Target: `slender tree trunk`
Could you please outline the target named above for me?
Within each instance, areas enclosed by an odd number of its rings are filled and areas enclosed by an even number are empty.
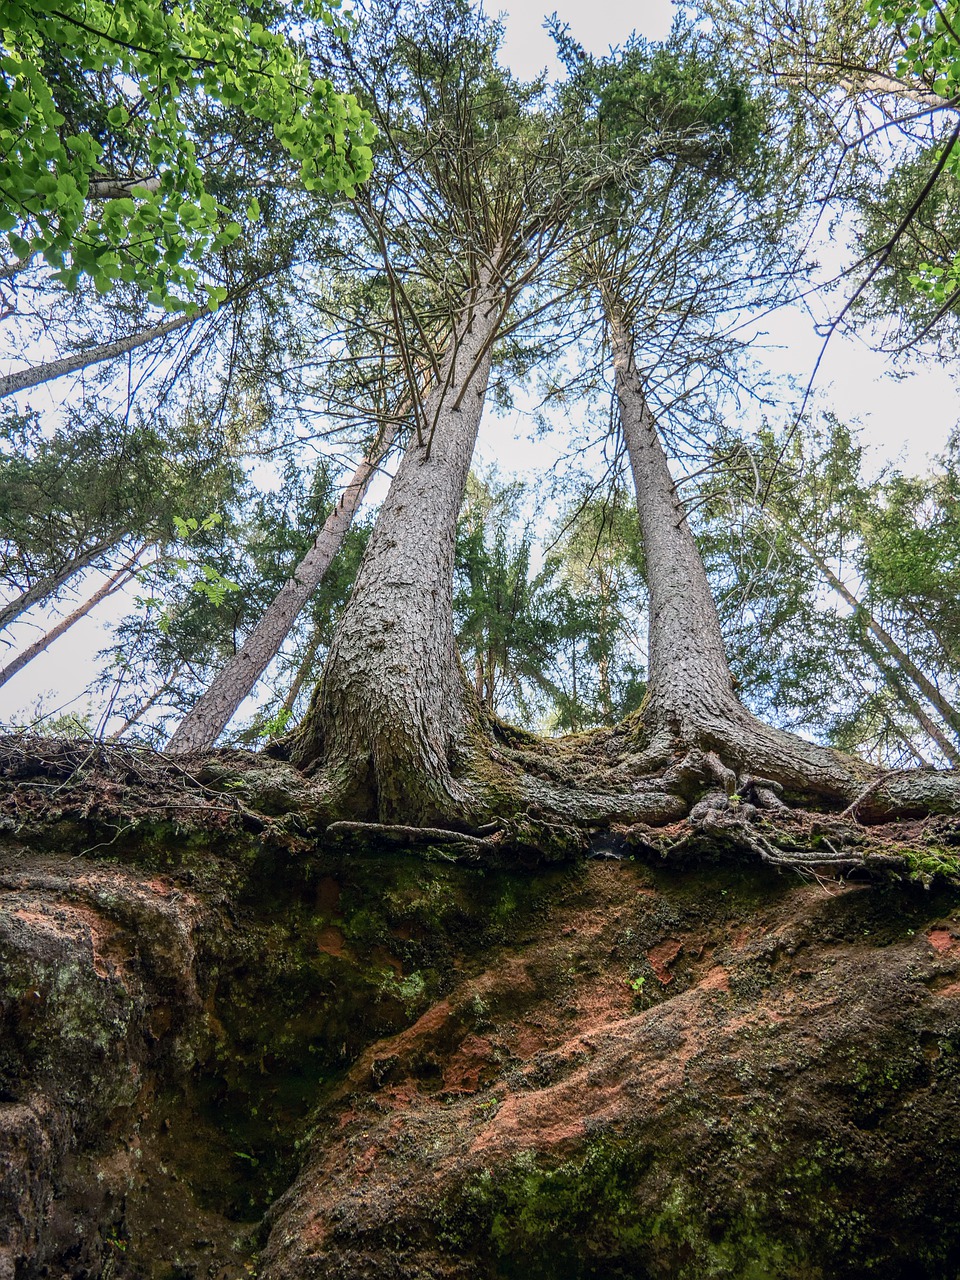
[[[888,665],[884,660],[886,656],[878,645],[868,640],[866,647],[898,702],[912,717],[926,734],[937,746],[950,765],[955,768],[960,767],[960,752],[919,702],[903,674],[897,667]]]
[[[119,740],[127,732],[142,719],[145,714],[155,706],[170,688],[173,682],[183,669],[182,664],[175,667],[166,680],[147,698],[136,709],[124,722],[119,728],[107,736],[105,740],[111,742]]]
[[[572,642],[571,665],[572,716],[571,730],[575,732],[579,730],[580,724],[580,719],[578,709],[577,657],[577,647],[575,638]]]
[[[338,551],[376,471],[391,446],[396,433],[395,421],[385,425],[375,445],[358,466],[313,545],[252,632],[187,715],[183,719],[165,748],[171,755],[206,750],[210,748],[278,651],[307,600],[317,588]]]
[[[849,607],[862,617],[875,640],[892,660],[903,674],[930,703],[960,739],[960,712],[945,698],[937,687],[913,661],[892,636],[874,617],[869,610],[849,589],[809,541],[792,529],[788,529],[788,533],[807,554],[830,585],[841,597]]]
[[[314,700],[295,739],[291,757],[298,766],[324,765],[334,804],[354,818],[425,823],[469,819],[480,803],[468,775],[476,754],[481,712],[456,650],[452,598],[456,525],[474,450],[490,370],[491,348],[502,318],[505,295],[488,268],[467,300],[436,384],[422,405],[428,431],[411,439],[377,519],[349,603],[337,629]]]
[[[137,563],[149,543],[140,548],[118,569],[108,578],[95,593],[8,663],[0,672],[0,687],[4,684],[53,643],[76,623],[89,614],[93,609],[117,590],[133,575]]]
[[[0,379],[0,399],[26,389],[46,383],[72,372],[104,362],[134,350],[170,333],[190,325],[209,312],[205,310],[198,313],[177,316],[121,339],[76,352],[69,356],[12,373]]]
[[[79,553],[64,565],[59,571],[42,579],[0,608],[0,630],[5,629],[24,613],[35,605],[48,599],[71,578],[117,545],[119,538],[109,538]]]
[[[614,715],[610,669],[610,634],[609,620],[611,585],[601,563],[598,574],[600,606],[598,617],[598,634],[600,645],[598,668],[600,702],[605,724],[610,725],[614,724]]]
[[[298,667],[290,687],[282,703],[281,710],[289,715],[293,712],[298,697],[307,679],[313,671],[322,638],[319,626],[315,626],[306,651]]]

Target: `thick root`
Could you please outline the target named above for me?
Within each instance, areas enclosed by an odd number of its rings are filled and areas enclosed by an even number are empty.
[[[416,851],[423,857],[486,865],[529,865],[594,856],[615,856],[621,838],[625,849],[671,859],[729,854],[818,875],[881,874],[921,878],[957,875],[960,815],[960,771],[881,771],[783,734],[767,737],[759,759],[745,760],[741,734],[731,748],[713,738],[695,746],[675,740],[668,754],[659,734],[655,770],[640,770],[652,758],[625,726],[564,740],[488,740],[456,781],[468,804],[453,796],[443,811],[426,822],[418,811],[405,820],[378,822],[333,795],[322,772],[307,779],[291,765],[250,753],[228,751],[182,760],[121,746],[18,738],[0,739],[0,824],[12,837],[33,825],[67,824],[89,833],[88,848],[118,853],[145,828],[172,823],[179,830],[242,831],[295,850],[312,848],[317,841]],[[830,759],[831,775],[814,793],[798,796],[797,775],[817,758],[817,752]]]

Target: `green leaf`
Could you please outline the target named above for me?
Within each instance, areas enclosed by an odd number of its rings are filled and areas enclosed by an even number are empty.
[[[88,275],[102,292],[113,275],[142,287],[152,304],[179,308],[204,289],[199,267],[207,255],[241,235],[239,221],[216,227],[222,209],[215,195],[205,189],[191,111],[181,111],[181,96],[200,103],[204,96],[235,106],[240,114],[274,124],[285,148],[299,159],[312,156],[311,181],[332,192],[352,188],[364,171],[364,156],[349,164],[325,152],[324,137],[339,136],[346,147],[368,139],[370,120],[326,83],[316,92],[308,64],[285,29],[285,6],[267,6],[261,22],[250,22],[243,0],[182,0],[166,6],[149,0],[12,0],[3,6],[0,97],[0,164],[5,200],[0,232],[15,232],[21,210],[40,228],[34,246],[38,251],[55,248],[53,260],[66,287],[75,287],[81,275]],[[109,170],[100,164],[105,145],[98,136],[105,120],[111,150],[109,171],[158,173],[161,184],[157,192],[135,191],[133,200],[106,202],[100,219],[90,219],[85,201],[91,182]],[[133,115],[115,89],[104,102],[104,84],[138,89],[144,107]],[[56,107],[66,84],[77,97],[68,114],[76,131],[60,136],[67,119]],[[122,258],[115,272],[97,268],[98,253],[112,246]],[[334,0],[308,0],[311,14],[326,22],[337,6]],[[260,219],[259,202],[253,197],[245,210],[250,223]],[[82,35],[73,17],[84,14]]]

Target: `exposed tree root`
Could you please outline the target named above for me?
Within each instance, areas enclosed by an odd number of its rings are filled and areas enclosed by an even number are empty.
[[[326,827],[325,834],[331,841],[364,844],[374,843],[406,849],[417,849],[447,860],[480,862],[485,854],[496,852],[502,842],[502,830],[495,824],[488,824],[494,829],[485,834],[465,832],[448,829],[368,822],[335,821]]]
[[[0,829],[12,836],[38,826],[79,827],[89,833],[89,849],[117,852],[147,824],[172,823],[178,830],[241,831],[294,849],[309,850],[318,841],[414,850],[426,858],[498,866],[632,853],[680,861],[723,853],[820,876],[875,875],[960,879],[960,819],[945,815],[960,814],[960,773],[869,771],[822,808],[797,802],[789,787],[790,770],[736,771],[726,750],[675,745],[672,758],[664,762],[660,735],[658,770],[636,772],[637,759],[650,759],[625,727],[566,740],[525,739],[520,747],[491,742],[486,768],[495,772],[462,778],[464,789],[483,799],[466,809],[453,806],[440,824],[362,821],[334,808],[321,778],[309,779],[287,763],[252,753],[225,751],[183,760],[128,746],[15,737],[0,739]]]

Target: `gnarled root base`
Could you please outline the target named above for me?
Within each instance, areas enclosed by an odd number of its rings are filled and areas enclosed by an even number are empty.
[[[416,810],[408,822],[377,822],[334,801],[322,771],[309,779],[287,763],[252,753],[225,751],[175,761],[148,751],[98,744],[15,738],[0,740],[0,772],[9,783],[0,799],[0,823],[13,835],[37,822],[50,829],[50,818],[90,831],[91,848],[122,847],[149,826],[172,823],[177,829],[243,830],[293,853],[313,849],[317,842],[412,850],[427,859],[505,867],[628,854],[683,861],[722,853],[827,877],[863,873],[929,880],[938,875],[960,880],[960,817],[960,771],[884,771],[761,725],[743,713],[728,745],[705,731],[700,745],[634,722],[565,739],[543,740],[494,721],[457,784],[472,802],[451,804],[427,823]],[[748,746],[755,745],[759,764],[744,768]]]
[[[960,813],[960,772],[885,771],[761,724],[741,708],[728,725],[730,741],[723,741],[717,726],[681,737],[662,725],[652,731],[637,722],[564,739],[542,740],[494,721],[488,766],[498,771],[498,811],[492,823],[472,827],[455,816],[449,828],[339,822],[326,829],[335,839],[367,839],[376,830],[381,841],[421,850],[424,856],[495,864],[583,856],[620,856],[629,851],[671,859],[690,859],[719,851],[820,876],[846,876],[854,872],[920,879],[960,876],[960,823],[948,815]]]

